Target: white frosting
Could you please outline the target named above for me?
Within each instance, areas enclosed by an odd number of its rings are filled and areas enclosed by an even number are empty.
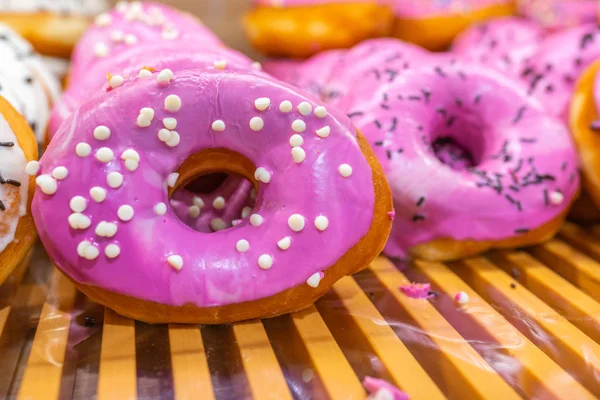
[[[43,141],[50,113],[50,102],[55,100],[60,94],[60,85],[56,76],[49,71],[39,55],[35,54],[31,45],[6,26],[0,24],[0,75],[0,95],[6,98],[26,119],[34,131],[39,142]]]
[[[49,11],[59,13],[63,15],[75,14],[79,15],[92,16],[104,11],[108,9],[109,5],[107,0],[4,0],[0,2],[0,12],[25,12],[30,13],[34,12]]]
[[[27,163],[26,157],[18,144],[17,138],[2,114],[0,114],[0,142],[14,142],[14,147],[6,147],[0,146],[0,173],[4,179],[12,179],[20,182],[22,186],[18,187],[8,184],[0,185],[0,200],[4,205],[5,211],[0,210],[0,252],[4,250],[14,239],[14,237],[20,217],[26,214],[27,208],[29,181],[29,177],[24,170]],[[20,201],[17,201],[16,193],[20,194]]]

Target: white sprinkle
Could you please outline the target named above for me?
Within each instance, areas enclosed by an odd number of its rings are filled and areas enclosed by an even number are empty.
[[[253,117],[250,121],[249,125],[252,130],[256,132],[261,130],[264,126],[264,121],[259,117]]]
[[[243,221],[240,219],[235,219],[233,220],[232,221],[232,226],[236,226],[240,224]]]
[[[58,166],[60,167],[57,167],[53,170],[52,175],[55,179],[59,180],[63,180],[64,179],[68,176],[68,172],[69,172],[67,168],[63,166]]]
[[[172,267],[177,270],[181,270],[183,266],[183,260],[181,256],[177,255],[172,255],[167,258],[167,260],[168,264]]]
[[[306,157],[306,154],[304,150],[300,147],[294,147],[291,152],[291,153],[293,159],[296,163],[300,163],[304,161]]]
[[[282,102],[281,101],[279,108],[280,111],[284,113],[288,113],[292,111],[293,107],[292,103],[290,101],[286,100]]]
[[[124,81],[124,79],[122,76],[118,75],[112,75],[109,81],[109,86],[113,89],[117,88],[123,85]]]
[[[87,201],[84,197],[80,196],[74,196],[70,201],[70,208],[73,212],[78,213],[82,213],[87,207]]]
[[[121,159],[124,160],[130,159],[139,162],[140,160],[140,158],[139,154],[136,150],[132,149],[126,149],[121,155]]]
[[[116,244],[110,244],[106,246],[105,251],[106,258],[113,259],[120,255],[120,247]]]
[[[141,69],[138,75],[138,77],[143,78],[151,77],[152,76],[152,72],[150,70],[143,68],[145,69]]]
[[[561,192],[555,191],[550,194],[550,202],[554,205],[558,205],[562,204],[564,200],[564,196]]]
[[[291,237],[287,236],[277,242],[278,247],[282,250],[288,250],[291,244]]]
[[[290,137],[290,141],[289,142],[292,147],[297,147],[301,146],[304,142],[303,138],[302,136],[298,134],[295,134]]]
[[[224,198],[221,196],[217,196],[213,201],[213,207],[218,210],[224,209],[225,207],[226,202]]]
[[[250,224],[255,227],[257,227],[263,224],[264,220],[264,219],[261,215],[257,214],[253,214],[250,218]]]
[[[106,147],[101,147],[103,148],[98,149],[96,153],[96,159],[101,162],[106,163],[107,163],[113,160],[114,156],[113,152],[110,148]]]
[[[91,224],[91,219],[87,216],[80,213],[74,213],[69,215],[68,220],[69,225],[73,229],[78,229],[83,230],[89,228]]]
[[[124,36],[123,32],[119,30],[113,30],[110,35],[111,40],[114,42],[118,43],[122,41]]]
[[[148,119],[152,120],[154,118],[155,114],[155,110],[149,107],[145,107],[140,110],[140,115],[142,115]]]
[[[260,111],[263,111],[267,109],[270,105],[270,99],[265,97],[261,98],[259,98],[255,100],[254,104],[256,109]]]
[[[228,227],[226,223],[220,218],[214,218],[216,219],[212,219],[210,224],[212,229],[215,231],[218,231],[226,229]]]
[[[353,171],[351,166],[348,164],[341,164],[338,169],[340,174],[344,177],[346,178],[351,176]]]
[[[97,126],[94,130],[93,134],[96,139],[101,141],[106,140],[110,137],[111,133],[110,129],[108,127],[101,125],[102,126]]]
[[[271,179],[271,173],[264,168],[262,167],[258,167],[260,168],[257,168],[254,175],[255,179],[261,182],[265,183],[269,183]]]
[[[170,136],[166,142],[167,146],[172,147],[176,147],[180,142],[180,135],[175,131],[169,131],[171,132]]]
[[[261,269],[266,270],[270,269],[271,268],[273,264],[273,257],[267,254],[262,254],[258,259],[258,264]]]
[[[227,67],[227,61],[225,60],[218,60],[213,63],[213,64],[215,68],[223,70]]]
[[[155,214],[160,215],[160,216],[165,215],[167,211],[167,207],[165,203],[164,202],[160,202],[162,203],[159,203],[154,206],[154,210]]]
[[[288,226],[295,232],[299,232],[303,230],[305,226],[305,220],[303,216],[299,214],[294,214],[289,217],[288,222]]]
[[[137,123],[137,126],[142,128],[149,127],[151,124],[151,120],[140,114],[141,115],[138,115],[136,123]]]
[[[40,166],[39,162],[34,160],[35,161],[30,161],[26,164],[25,171],[28,175],[33,176],[34,176],[39,172]]]
[[[100,236],[101,237],[113,237],[117,234],[118,226],[114,223],[103,221],[101,221],[97,226],[95,230],[96,235]]]
[[[327,217],[321,215],[316,218],[314,222],[315,223],[315,227],[320,231],[325,231],[323,230],[327,229],[329,222]]]
[[[455,300],[457,304],[463,305],[467,304],[469,301],[469,297],[467,293],[463,291],[461,291],[455,295]]]
[[[250,246],[248,241],[243,239],[240,239],[236,244],[236,250],[241,253],[247,252],[249,250]]]
[[[45,175],[41,175],[36,178],[36,183],[40,188],[43,193],[50,195],[54,194],[57,190],[57,181],[49,175],[47,174],[43,174]]]
[[[201,209],[205,206],[205,204],[202,198],[198,196],[194,196],[193,199],[193,204],[197,206]]]
[[[79,256],[83,258],[85,254],[85,249],[88,247],[92,245],[89,241],[85,240],[81,242],[80,242],[77,247],[77,252]]]
[[[200,209],[198,206],[194,205],[193,205],[188,208],[188,214],[190,217],[195,219],[199,217],[200,215]]]
[[[319,118],[324,118],[329,114],[324,106],[317,106],[314,111],[315,115]]]
[[[105,189],[101,187],[95,186],[90,189],[90,195],[92,199],[96,202],[100,203],[104,201],[106,198],[107,193]]]
[[[159,129],[158,136],[159,140],[165,143],[171,138],[171,131],[167,129],[161,129],[160,131]]]
[[[318,273],[315,273],[308,278],[306,282],[308,285],[309,286],[313,288],[317,288],[319,286],[321,279],[321,273],[317,272]]]
[[[124,42],[128,45],[132,45],[136,44],[138,40],[136,36],[132,34],[126,34],[124,37]]]
[[[158,74],[157,79],[157,81],[159,85],[168,85],[173,78],[173,72],[169,69],[164,69]]]
[[[226,126],[225,125],[224,121],[220,120],[217,120],[212,123],[212,129],[215,131],[221,132],[224,131]]]
[[[252,212],[252,207],[244,207],[241,214],[242,219],[244,219],[249,216]]]
[[[172,130],[176,129],[177,125],[177,120],[174,118],[170,118],[164,118],[163,121],[163,125],[166,129],[171,130]]]
[[[304,101],[299,104],[297,109],[302,115],[307,116],[312,112],[312,107],[309,102]]]
[[[117,214],[120,220],[125,222],[129,221],[133,218],[134,214],[134,212],[133,208],[129,205],[123,205],[119,207]]]
[[[167,27],[169,28],[165,28],[162,33],[162,38],[166,40],[172,40],[176,39],[179,35],[179,32],[173,28],[171,27]]]
[[[293,121],[292,126],[292,128],[295,132],[300,133],[304,132],[306,128],[306,125],[304,121],[298,119],[298,120]]]
[[[107,176],[107,182],[108,186],[115,189],[120,187],[123,183],[123,176],[121,173],[117,172],[110,172]]]
[[[179,111],[182,105],[182,102],[179,96],[172,94],[165,98],[164,104],[166,110],[171,112],[175,112]]]
[[[126,159],[125,162],[125,166],[128,170],[133,172],[133,171],[137,170],[138,166],[139,166],[139,162],[133,159]]]
[[[90,155],[92,150],[90,145],[86,143],[82,142],[81,142],[76,145],[76,150],[75,148],[76,154],[80,157],[86,157]]]
[[[98,248],[91,244],[85,248],[83,252],[85,254],[82,256],[88,260],[94,260],[99,256],[99,252]]]
[[[102,58],[107,56],[108,54],[108,47],[105,43],[101,42],[97,42],[94,47],[94,50],[95,54],[98,58]]]
[[[325,126],[325,127],[318,129],[316,132],[317,135],[322,138],[326,138],[329,136],[330,132],[330,128],[329,126]]]
[[[174,187],[179,177],[179,173],[174,172],[174,173],[169,174],[168,178],[167,179],[167,183],[169,187]]]
[[[101,13],[103,14],[100,14],[96,17],[94,22],[97,26],[101,27],[105,27],[111,24],[112,20],[112,19],[110,15],[106,13]]]
[[[252,68],[256,70],[262,70],[262,64],[258,62],[253,62],[251,65]]]

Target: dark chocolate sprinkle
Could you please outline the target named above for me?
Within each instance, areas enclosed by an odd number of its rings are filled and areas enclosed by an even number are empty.
[[[35,131],[36,131],[37,126],[36,122],[32,122],[29,124],[32,130]]]
[[[397,121],[397,117],[394,117],[392,120],[392,124],[390,128],[389,132],[394,132],[396,130],[398,119]]]
[[[459,98],[458,98],[454,101],[456,101],[456,105],[459,107],[462,107],[463,103],[461,99]]]
[[[404,100],[404,97],[400,94],[398,94],[397,97],[399,100]]]
[[[417,128],[418,131],[422,131],[423,130],[423,126],[422,125],[418,125]]]
[[[416,204],[418,208],[419,207],[424,203],[425,199],[425,197],[420,197],[420,198]]]
[[[397,153],[403,153],[403,148],[399,148],[397,151]]]
[[[526,109],[526,106],[521,106],[518,110],[516,115],[514,119],[513,120],[513,124],[517,124],[521,119]]]
[[[431,91],[429,91],[425,89],[421,89],[421,91],[423,94],[425,101],[425,103],[428,103],[431,95]]]
[[[444,78],[446,77],[446,75],[442,69],[440,69],[442,68],[438,66],[434,68],[434,71],[440,76]]]
[[[526,77],[535,71],[532,69],[534,68],[528,67],[524,69],[521,74],[521,77]]]
[[[355,116],[360,116],[364,115],[364,113],[360,111],[355,111],[357,112],[352,112],[346,115],[350,118],[357,117]]]
[[[506,195],[504,196],[507,200],[513,204],[517,203],[516,202],[516,200],[509,195],[508,194],[504,194]]]
[[[375,120],[373,121],[375,125],[376,125],[378,129],[382,129],[380,128],[382,127],[380,122],[377,120]]]
[[[581,58],[577,57],[574,61],[575,65],[577,66],[581,66],[583,61],[582,60]]]
[[[474,99],[474,104],[479,104],[479,103],[481,99],[481,94],[477,94]]]
[[[529,93],[531,94],[535,89],[538,84],[543,78],[544,76],[541,74],[536,74],[532,80],[529,87]]]
[[[446,125],[449,129],[452,126],[455,120],[455,116],[450,116],[448,120],[447,121]]]
[[[388,75],[388,82],[393,82],[396,77],[397,76],[399,72],[395,70],[390,69],[386,69],[385,71]]]
[[[517,186],[513,185],[509,185],[508,187],[510,187],[508,188],[515,192],[519,192],[519,188]]]
[[[549,205],[549,198],[547,189],[545,189],[543,190],[544,198],[544,203],[545,205]]]
[[[392,62],[397,60],[403,57],[401,53],[396,53],[390,57],[384,60],[387,62]]]
[[[553,65],[548,63],[549,64],[546,64],[545,68],[546,72],[551,72],[553,68]]]
[[[388,149],[387,151],[386,149],[386,154],[388,159],[391,159],[392,157],[392,152]]]
[[[421,97],[420,96],[412,95],[407,98],[410,100],[420,101],[421,99]]]
[[[374,69],[367,71],[367,75],[372,74],[374,74],[377,80],[380,80],[381,76],[380,77],[380,72],[378,70]]]
[[[565,171],[568,165],[568,164],[566,161],[562,163],[561,168],[562,171]]]
[[[546,92],[548,93],[552,93],[554,89],[553,85],[549,84],[548,84],[545,89]]]
[[[376,146],[383,146],[384,142],[382,141],[375,141],[374,144]]]
[[[428,291],[428,297],[432,297],[433,299],[437,299],[439,297],[439,293],[435,291]]]
[[[425,220],[425,217],[422,215],[417,214],[412,217],[413,222],[416,222]]]
[[[466,74],[464,72],[460,71],[458,71],[458,73],[459,77],[463,80],[466,80],[467,78]]]
[[[6,208],[5,207],[4,203],[0,200],[0,211],[5,211]]]
[[[518,286],[514,283],[511,283],[510,286],[513,290],[514,289]]]
[[[0,142],[0,147],[12,147],[14,146],[14,142]]]
[[[440,114],[445,118],[446,116],[446,110],[442,107],[438,107],[436,110],[436,112]]]
[[[520,138],[520,141],[523,143],[536,143],[537,141],[537,139],[535,138]]]
[[[528,233],[529,231],[529,229],[525,228],[519,228],[521,229],[517,229],[516,228],[515,233],[520,234]]]
[[[388,110],[390,109],[390,106],[389,105],[385,103],[381,103],[380,106],[382,108]]]
[[[590,43],[594,41],[594,33],[592,32],[590,32],[582,36],[580,44],[580,48],[583,49]]]

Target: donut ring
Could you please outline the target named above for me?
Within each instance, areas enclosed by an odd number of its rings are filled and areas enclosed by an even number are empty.
[[[104,0],[82,0],[78,1],[64,0],[53,0],[51,1],[17,1],[9,2],[8,7],[5,1],[0,8],[0,21],[10,26],[33,45],[39,53],[50,56],[66,58],[70,56],[71,52],[77,41],[87,28],[93,16],[105,10],[109,4]]]
[[[498,0],[484,1],[476,0],[458,1],[454,0],[439,2],[428,0],[416,0],[412,1],[398,0],[392,0],[397,17],[392,36],[413,43],[417,44],[430,50],[445,50],[459,33],[473,23],[480,22],[485,20],[514,14],[515,10],[514,0]]]
[[[391,198],[385,178],[369,146],[345,117],[330,111],[284,85],[256,73],[190,70],[175,73],[167,87],[152,79],[136,79],[82,105],[63,125],[42,158],[33,213],[41,239],[56,266],[69,276],[83,293],[124,315],[149,322],[218,323],[278,315],[308,307],[338,279],[362,269],[382,250],[390,227]],[[259,188],[253,215],[234,228],[208,234],[192,231],[167,208],[169,194],[198,176],[216,172],[241,175]],[[169,148],[156,137],[165,117],[177,118],[180,144]],[[61,165],[71,172],[54,191],[48,172]],[[155,112],[149,127],[135,126],[141,109],[151,108]],[[101,204],[93,200],[90,190],[97,186],[107,190]],[[308,192],[308,199],[298,194]]]
[[[324,50],[350,47],[364,40],[389,35],[393,22],[393,15],[389,7],[376,2],[346,1],[324,1],[320,2],[307,0],[298,1],[286,0],[285,6],[277,5],[271,0],[254,1],[260,5],[245,15],[244,26],[247,36],[254,47],[266,55],[305,58]]]
[[[35,189],[35,181],[25,173],[26,165],[30,168],[36,168],[38,154],[37,145],[34,134],[25,120],[4,98],[0,97],[0,261],[0,285],[4,282],[14,269],[26,260],[37,237],[31,213],[31,203]]]
[[[587,68],[578,81],[570,105],[569,123],[572,135],[578,149],[581,167],[583,187],[597,207],[600,208],[600,155],[596,152],[600,145],[599,133],[600,129],[598,108],[600,103],[599,82],[600,61],[597,61]]]

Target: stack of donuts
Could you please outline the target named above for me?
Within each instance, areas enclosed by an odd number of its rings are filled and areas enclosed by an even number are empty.
[[[52,140],[37,167],[28,169],[37,182],[32,211],[39,235],[52,261],[84,294],[124,315],[150,322],[220,323],[276,315],[307,307],[343,276],[361,270],[382,250],[391,227],[393,212],[390,192],[381,167],[363,136],[358,133],[347,116],[260,71],[260,65],[226,47],[196,19],[159,4],[134,2],[100,15],[75,47],[68,88],[52,115]]]
[[[348,115],[372,146],[385,171],[394,197],[395,217],[391,235],[385,249],[386,254],[393,257],[413,256],[433,260],[451,260],[479,253],[488,249],[531,245],[545,240],[556,233],[578,192],[579,184],[577,153],[558,107],[548,107],[553,101],[536,96],[531,86],[513,77],[522,75],[517,68],[513,71],[502,63],[505,54],[490,52],[487,64],[477,59],[488,40],[478,31],[468,34],[475,39],[472,46],[459,47],[456,53],[434,54],[404,42],[382,39],[364,42],[350,50],[324,53],[302,64],[268,64],[267,69],[277,76],[308,89]],[[482,29],[485,35],[497,34],[506,41],[495,45],[508,51],[510,44],[527,38],[520,34],[513,37],[512,31],[525,30],[534,41],[540,32],[515,22],[509,29]],[[509,54],[514,60],[533,67],[541,58],[528,59],[532,49]],[[561,64],[554,67],[562,77]],[[458,50],[471,55],[462,57]]]

